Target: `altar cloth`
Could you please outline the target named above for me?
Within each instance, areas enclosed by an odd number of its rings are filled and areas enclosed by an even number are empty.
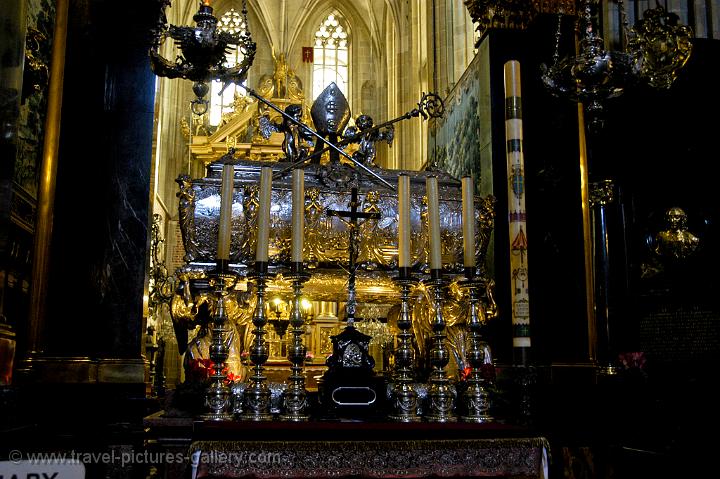
[[[231,440],[195,440],[190,447],[192,478],[320,478],[414,478],[437,477],[498,477],[524,479],[547,477],[549,444],[544,437],[512,437],[506,438],[453,439],[371,440],[312,441],[308,440],[277,441]],[[245,433],[251,437],[254,430],[248,429]]]

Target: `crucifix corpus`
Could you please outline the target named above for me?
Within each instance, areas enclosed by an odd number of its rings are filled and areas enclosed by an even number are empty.
[[[356,290],[355,286],[357,265],[358,247],[357,235],[360,224],[358,220],[376,219],[380,218],[380,212],[366,212],[358,211],[359,202],[358,199],[358,188],[354,185],[351,190],[350,210],[335,210],[331,209],[327,210],[327,215],[331,217],[335,216],[340,218],[347,226],[349,231],[348,260],[348,300],[346,306],[347,327],[354,327],[354,323],[356,310]]]

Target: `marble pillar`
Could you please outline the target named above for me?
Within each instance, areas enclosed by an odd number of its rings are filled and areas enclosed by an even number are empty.
[[[45,380],[56,371],[63,371],[68,382],[141,383],[145,380],[145,366],[141,348],[143,333],[143,297],[147,263],[150,184],[154,106],[155,78],[149,66],[150,29],[157,18],[157,2],[119,3],[105,0],[71,0],[69,6],[57,169],[50,239],[46,249],[47,277],[34,279],[44,283],[42,316],[33,320],[41,323],[32,362],[36,379]]]

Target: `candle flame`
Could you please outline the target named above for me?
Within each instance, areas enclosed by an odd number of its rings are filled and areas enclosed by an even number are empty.
[[[203,0],[203,5],[206,6],[210,6],[210,0]]]

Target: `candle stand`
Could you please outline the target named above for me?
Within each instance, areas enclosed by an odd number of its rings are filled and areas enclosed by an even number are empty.
[[[479,423],[491,422],[494,418],[489,414],[490,404],[490,395],[485,385],[485,380],[482,376],[482,368],[488,359],[486,355],[489,348],[481,339],[480,330],[481,326],[480,315],[484,316],[484,306],[480,304],[480,291],[485,289],[485,281],[477,278],[470,278],[460,283],[461,288],[467,290],[469,298],[468,345],[466,357],[470,366],[470,372],[467,380],[468,386],[464,392],[462,398],[465,413],[461,417],[461,421]]]
[[[266,333],[265,328],[268,320],[265,309],[265,294],[266,284],[269,277],[267,262],[256,261],[255,266],[255,271],[247,278],[255,282],[257,289],[257,301],[253,316],[254,333],[254,340],[251,347],[250,358],[253,364],[253,373],[250,379],[250,383],[245,390],[243,402],[243,412],[241,419],[251,421],[258,421],[271,420],[272,416],[270,412],[270,392],[267,385],[267,379],[264,375],[264,365],[269,356],[267,344],[264,337]]]
[[[397,336],[397,347],[395,351],[394,385],[392,394],[393,402],[391,415],[389,416],[391,420],[403,422],[411,422],[420,421],[417,412],[417,394],[413,386],[413,369],[414,353],[412,345],[412,320],[409,307],[410,288],[418,282],[411,275],[408,268],[400,268],[400,275],[393,280],[401,287],[400,313],[397,322],[398,331]]]
[[[290,315],[290,322],[292,341],[288,349],[288,358],[292,364],[288,387],[283,399],[283,412],[280,417],[284,421],[306,421],[310,418],[307,412],[307,392],[305,388],[305,379],[303,369],[307,348],[303,343],[303,337],[305,333],[301,293],[303,283],[309,279],[310,275],[304,272],[301,263],[293,263],[293,271],[286,276],[293,283],[293,300]]]
[[[213,322],[211,343],[209,349],[209,356],[212,362],[212,371],[209,377],[211,382],[206,391],[206,405],[210,410],[201,417],[206,420],[219,421],[227,421],[233,418],[230,411],[231,393],[227,380],[226,369],[226,363],[229,353],[226,343],[226,336],[229,331],[226,325],[227,321],[224,302],[229,290],[233,288],[237,279],[236,274],[227,268],[227,262],[219,260],[217,269],[212,275],[211,282],[214,286],[214,294],[217,304]]]
[[[433,299],[434,319],[432,325],[433,333],[432,337],[433,345],[430,351],[430,360],[432,367],[432,371],[430,375],[428,396],[430,401],[429,411],[425,418],[432,422],[450,422],[458,420],[453,412],[455,396],[450,387],[450,381],[447,375],[446,368],[449,362],[449,351],[446,344],[446,324],[442,312],[443,294],[449,282],[442,275],[441,271],[433,269],[431,273],[431,279],[427,282],[433,293]]]

